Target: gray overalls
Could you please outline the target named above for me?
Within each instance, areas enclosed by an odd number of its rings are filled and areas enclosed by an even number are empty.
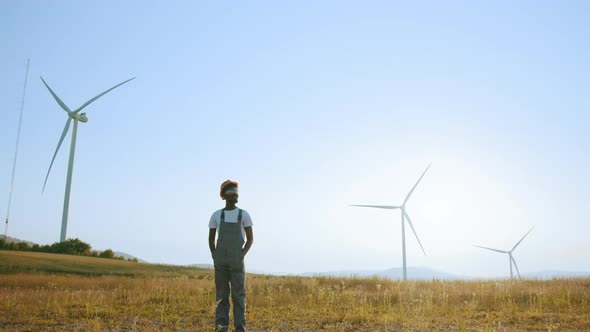
[[[215,270],[216,302],[217,301],[215,329],[222,325],[221,331],[227,331],[229,324],[229,295],[231,290],[235,331],[245,331],[246,327],[245,312],[246,306],[244,257],[242,251],[244,240],[242,236],[242,210],[238,209],[238,223],[226,223],[224,209],[221,212],[219,231],[216,248],[213,255]]]

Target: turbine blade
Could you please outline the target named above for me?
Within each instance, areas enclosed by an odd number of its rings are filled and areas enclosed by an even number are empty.
[[[475,245],[473,246],[489,250],[495,251],[501,253],[509,253],[506,251],[504,251],[496,249],[486,247]]]
[[[79,112],[86,107],[96,100],[101,97],[107,93],[120,86],[136,78],[134,77],[132,78],[127,80],[121,83],[120,83],[113,87],[105,91],[100,94],[89,100],[77,109],[73,112],[75,113],[77,113]]]
[[[65,110],[66,112],[71,113],[71,111],[65,104],[54,92],[44,80],[42,77],[40,77],[42,81],[47,88],[50,92],[61,108]]]
[[[515,251],[513,250],[516,249],[516,248],[524,239],[534,228],[533,226],[519,241],[515,244],[511,251]]]
[[[48,170],[47,173],[44,183],[42,192],[44,192],[44,191],[48,177],[56,156],[65,137],[68,131],[71,122],[71,118],[68,117],[68,119],[66,123],[63,131],[55,151]]]
[[[516,268],[519,279],[521,277],[520,274],[518,267],[515,260],[511,254],[510,256],[511,260],[514,264],[514,265]]]
[[[402,205],[403,206],[405,206],[406,203],[413,192],[414,190],[417,186],[429,168],[430,168],[431,164],[429,164],[425,171],[423,173],[420,177],[416,183],[412,188],[406,197]]]
[[[425,256],[427,256],[425,251],[415,230],[411,220],[404,208],[402,211],[402,212],[405,216],[420,246]]]
[[[350,205],[348,206],[359,207],[368,207],[372,208],[389,209],[398,209],[401,207],[397,206],[389,206],[371,205]]]

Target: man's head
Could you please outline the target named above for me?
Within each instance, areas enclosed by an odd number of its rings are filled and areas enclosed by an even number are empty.
[[[230,202],[237,203],[238,197],[238,182],[233,181],[229,180],[225,180],[221,185],[220,190],[220,195],[223,200],[226,200]]]

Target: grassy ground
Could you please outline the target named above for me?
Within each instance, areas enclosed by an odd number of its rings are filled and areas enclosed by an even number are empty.
[[[248,323],[251,331],[425,331],[436,330],[459,331],[570,331],[590,330],[590,279],[538,281],[459,281],[397,282],[377,279],[313,278],[247,275]],[[37,253],[0,251],[0,331],[76,331],[134,330],[141,331],[196,331],[213,330],[215,302],[213,271],[193,268],[145,264],[97,258]]]
[[[94,257],[31,252],[0,250],[0,274],[31,273],[43,273],[62,274],[86,276],[117,276],[155,278],[195,278],[204,274],[212,273],[212,271],[179,266],[137,263],[122,260],[98,258]]]

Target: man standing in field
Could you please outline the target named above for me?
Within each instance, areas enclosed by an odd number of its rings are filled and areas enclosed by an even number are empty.
[[[231,290],[235,331],[246,331],[245,311],[246,307],[244,258],[253,243],[252,219],[247,212],[237,207],[238,197],[238,182],[227,180],[221,184],[220,193],[221,198],[226,201],[225,208],[214,212],[209,223],[209,247],[214,261],[215,273],[216,299],[217,303],[215,323],[217,331],[227,331],[229,326],[229,296]],[[217,243],[215,243],[216,233],[219,233]],[[246,241],[244,246],[244,238]]]

